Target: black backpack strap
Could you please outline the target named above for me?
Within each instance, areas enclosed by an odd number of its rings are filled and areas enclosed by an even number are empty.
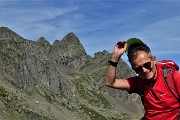
[[[175,92],[171,91],[174,90],[177,94],[177,91],[174,85],[174,88],[171,87],[169,83],[167,75],[169,71],[172,77],[173,82],[174,84],[174,78],[172,74],[172,69],[171,72],[168,68],[164,67],[166,68],[163,68],[164,75],[164,79],[166,83],[168,88],[171,93],[176,99],[178,101],[179,101],[179,97],[173,93]]]

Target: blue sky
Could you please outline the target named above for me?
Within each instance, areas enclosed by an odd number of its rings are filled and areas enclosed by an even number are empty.
[[[157,60],[167,59],[171,59],[175,61],[180,67],[180,0],[144,0],[139,1],[133,0],[56,0],[58,1],[52,0],[25,0],[17,0],[19,1],[11,0],[0,0],[0,26],[4,26],[11,29],[23,37],[29,40],[36,40],[43,35],[51,44],[56,40],[60,40],[66,35],[70,32],[74,32],[80,40],[84,47],[88,55],[92,56],[97,52],[105,50],[109,51],[111,53],[115,44],[119,40],[126,40],[130,38],[135,37],[140,39],[144,41],[151,49],[153,54],[156,56]],[[123,55],[123,58],[128,64],[126,55]]]

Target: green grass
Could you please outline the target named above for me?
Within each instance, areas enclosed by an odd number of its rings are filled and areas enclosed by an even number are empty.
[[[15,113],[7,110],[8,109],[0,108],[0,114],[1,112],[0,116],[1,115],[0,117],[6,120],[24,120],[24,119]]]
[[[14,92],[16,91],[12,91],[8,89],[3,86],[0,86],[0,98],[1,102],[5,105],[6,111],[5,109],[4,114],[6,114],[10,117],[7,118],[14,116],[14,118],[9,120],[29,120],[32,119],[30,118],[38,120],[42,119],[45,120],[49,120],[49,118],[45,116],[38,113],[31,108],[30,107],[28,103],[25,102],[27,101],[23,101],[23,99],[18,97]],[[52,101],[52,95],[50,96],[49,94],[47,95],[49,100]],[[19,116],[19,118],[17,117],[15,116]],[[11,114],[12,113],[14,114]],[[21,119],[20,118],[21,116]]]
[[[55,97],[54,93],[49,93],[45,92],[45,96],[44,96],[47,101],[51,103],[56,101],[56,97]]]
[[[87,59],[89,60],[84,61],[82,67],[79,69],[82,70],[87,67],[91,65],[92,64],[92,60],[91,59]]]
[[[92,77],[87,75],[81,74],[74,74],[76,73],[72,74],[75,79],[73,82],[75,83],[76,87],[76,88],[78,91],[78,92],[82,98],[86,100],[91,104],[95,105],[96,106],[103,106],[105,108],[110,109],[111,107],[110,103],[108,102],[104,96],[100,93],[98,94],[95,88],[92,87],[94,87],[90,81],[91,79],[92,81]]]
[[[82,106],[82,109],[84,113],[85,114],[90,117],[90,120],[108,120],[106,117],[101,114],[100,114],[92,109],[89,108],[85,106]]]

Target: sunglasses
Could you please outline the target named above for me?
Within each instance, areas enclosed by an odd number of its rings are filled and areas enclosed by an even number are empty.
[[[151,69],[151,61],[150,61],[148,62],[147,62],[140,66],[136,68],[133,68],[133,70],[137,73],[139,73],[143,71],[143,67],[147,69]]]

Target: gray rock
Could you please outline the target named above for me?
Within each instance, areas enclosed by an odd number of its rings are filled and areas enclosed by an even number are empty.
[[[128,107],[124,107],[133,105],[138,109],[142,109],[139,102],[139,97],[136,95],[128,95],[127,92],[112,89],[105,87],[103,82],[108,65],[106,60],[110,59],[111,54],[104,50],[104,51],[95,53],[93,58],[87,54],[83,46],[77,36],[72,32],[68,34],[61,40],[57,40],[51,45],[44,37],[40,37],[37,41],[27,40],[25,39],[8,28],[4,27],[0,27],[0,80],[3,84],[0,88],[3,86],[3,94],[0,94],[0,100],[4,107],[7,107],[7,113],[9,111],[13,112],[17,119],[24,120],[34,119],[39,120],[43,119],[56,120],[82,120],[87,119],[91,120],[98,119],[96,120],[105,119],[110,120],[117,119],[136,119],[143,113],[142,110],[134,111]],[[135,75],[124,61],[120,58],[117,75],[121,77],[129,77]],[[8,99],[14,99],[19,98],[13,104],[15,108],[9,107]],[[3,118],[4,114],[0,114],[0,118]],[[36,104],[31,101],[38,101]],[[63,113],[60,118],[59,113]],[[4,117],[4,119],[8,119],[8,117]],[[126,69],[126,71],[122,70],[120,69]],[[122,113],[126,111],[126,114]],[[22,99],[22,101],[18,100]]]

